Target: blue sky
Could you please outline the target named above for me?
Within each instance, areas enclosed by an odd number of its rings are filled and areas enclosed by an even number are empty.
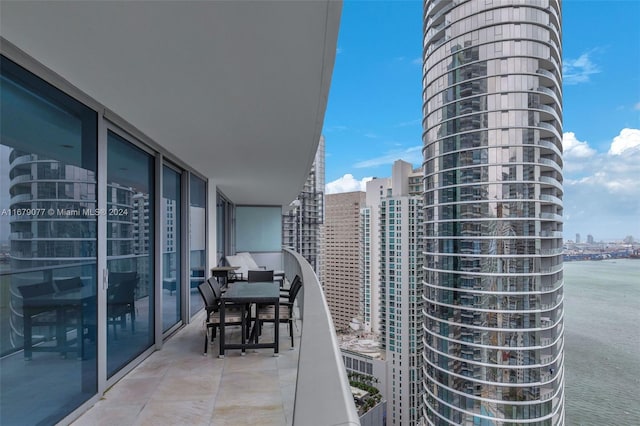
[[[613,1],[564,0],[563,5],[564,117],[564,238],[574,239],[576,233],[593,235],[596,240],[621,239],[629,234],[640,240],[640,24],[640,0]],[[368,178],[389,176],[391,162],[400,158],[419,166],[421,162],[422,77],[421,72],[422,1],[350,1],[344,1],[336,60],[323,132],[326,140],[326,180],[328,193],[358,190]]]

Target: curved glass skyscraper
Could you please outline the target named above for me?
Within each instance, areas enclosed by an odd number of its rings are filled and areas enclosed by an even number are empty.
[[[557,0],[487,0],[461,1],[436,0],[424,2],[424,106],[425,240],[424,319],[424,381],[423,416],[425,424],[503,425],[508,424],[556,425],[564,423],[562,228],[562,155],[561,8]]]

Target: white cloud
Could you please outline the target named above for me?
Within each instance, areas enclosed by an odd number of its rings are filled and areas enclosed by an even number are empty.
[[[593,63],[590,57],[590,52],[586,52],[576,59],[565,59],[563,63],[563,83],[567,85],[572,85],[582,83],[590,82],[590,76],[594,74],[600,73],[599,67]]]
[[[586,141],[583,142],[578,140],[573,132],[565,132],[563,135],[562,145],[565,159],[570,158],[587,158],[593,156],[596,152],[594,149],[590,148]]]
[[[410,62],[413,64],[418,65],[422,65],[423,63],[423,59],[421,57],[417,57]]]
[[[634,109],[639,110],[640,110],[640,102],[639,102],[634,105]]]
[[[366,177],[360,180],[355,179],[352,174],[346,174],[341,177],[337,179],[326,184],[325,189],[326,194],[342,193],[346,192],[361,191],[366,191],[366,182],[367,182],[373,179],[373,177]]]
[[[392,164],[397,160],[401,159],[415,165],[422,164],[423,160],[422,151],[422,145],[413,147],[403,150],[393,150],[381,156],[359,162],[353,165],[356,168],[364,168],[375,167],[383,165]]]
[[[587,142],[580,141],[573,132],[568,132],[563,135],[564,157],[564,235],[570,237],[576,233],[591,234],[598,239],[621,238],[630,234],[640,238],[640,129],[622,129],[619,134],[612,139],[608,151],[599,152],[589,146]]]
[[[626,128],[621,131],[619,135],[615,137],[612,143],[609,151],[609,155],[621,155],[626,152],[627,153],[640,150],[640,129],[632,129]]]

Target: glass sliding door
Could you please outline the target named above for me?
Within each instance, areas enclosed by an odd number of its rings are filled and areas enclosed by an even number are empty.
[[[97,393],[97,350],[96,346],[97,304],[97,219],[94,213],[97,206],[96,188],[97,154],[97,113],[4,57],[0,57],[0,421],[2,425],[31,424],[54,424]]]
[[[151,346],[154,342],[154,166],[154,157],[130,143],[126,139],[109,130],[107,140],[107,265],[108,270],[107,311],[107,378],[111,376]]]
[[[160,226],[162,234],[162,317],[163,331],[167,331],[181,320],[181,303],[182,285],[181,252],[181,173],[164,164],[163,169],[163,184],[160,221]]]
[[[206,206],[206,182],[191,174],[190,179],[189,231],[190,269],[190,312],[192,316],[204,307],[200,294],[198,293],[197,286],[206,279]]]

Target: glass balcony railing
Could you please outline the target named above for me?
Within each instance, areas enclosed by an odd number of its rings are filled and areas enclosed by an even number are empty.
[[[11,201],[11,205],[22,202],[32,201],[32,194],[28,193],[22,193],[24,194],[19,194],[12,197],[10,203]]]
[[[24,174],[22,175],[18,175],[11,179],[10,182],[10,186],[13,186],[20,183],[29,181],[33,179],[31,175],[29,174]]]
[[[554,170],[558,172],[558,173],[562,173],[561,167],[559,166],[557,162],[549,159],[543,158],[538,159],[538,164],[545,166]]]
[[[559,198],[555,196],[547,194],[541,194],[539,198],[541,201],[545,201],[548,202],[562,206],[563,204],[562,200]]]
[[[539,181],[542,183],[548,184],[558,189],[558,190],[562,190],[562,184],[556,179],[552,177],[544,176],[540,176]]]

